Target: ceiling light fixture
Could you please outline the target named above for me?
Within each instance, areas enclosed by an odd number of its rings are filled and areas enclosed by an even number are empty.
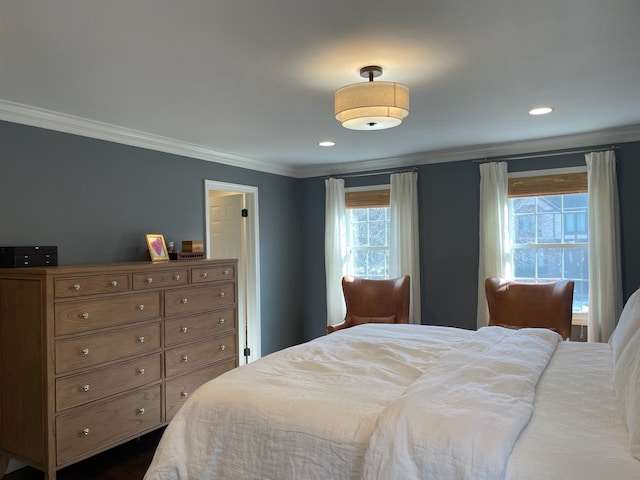
[[[394,127],[400,124],[409,113],[409,88],[402,84],[391,82],[374,82],[373,79],[382,75],[382,68],[378,66],[368,66],[360,69],[360,76],[370,81],[348,85],[339,89],[335,93],[335,118],[346,128],[356,130],[380,130]]]
[[[331,141],[320,141],[318,145],[322,147],[328,147],[335,146],[335,142]]]
[[[552,107],[545,106],[543,107],[539,107],[531,109],[528,113],[531,115],[544,115],[552,112],[555,109]]]

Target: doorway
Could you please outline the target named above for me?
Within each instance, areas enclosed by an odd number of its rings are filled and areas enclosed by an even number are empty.
[[[261,357],[261,338],[259,268],[258,191],[257,187],[205,180],[205,213],[206,253],[208,259],[238,258],[238,296],[237,300],[238,318],[238,352],[240,365],[256,360]]]

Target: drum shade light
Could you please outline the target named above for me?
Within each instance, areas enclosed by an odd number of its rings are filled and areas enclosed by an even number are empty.
[[[380,130],[394,127],[400,124],[409,113],[409,88],[402,84],[391,82],[373,82],[374,78],[382,75],[382,68],[378,66],[368,66],[360,69],[360,75],[370,81],[348,85],[339,89],[335,93],[335,118],[346,128],[356,130]]]

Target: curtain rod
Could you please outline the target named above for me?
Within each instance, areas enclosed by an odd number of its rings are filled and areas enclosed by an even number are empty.
[[[414,167],[410,169],[396,170],[376,171],[368,173],[359,173],[340,175],[330,175],[324,178],[332,178],[350,178],[366,176],[384,175],[391,174],[413,172],[418,172],[418,167]]]
[[[497,161],[505,161],[527,159],[540,158],[552,156],[558,156],[574,154],[599,152],[618,149],[619,148],[613,145],[609,147],[587,148],[576,150],[560,151],[545,153],[517,156],[488,157],[481,160],[473,160],[477,163],[485,163]]]

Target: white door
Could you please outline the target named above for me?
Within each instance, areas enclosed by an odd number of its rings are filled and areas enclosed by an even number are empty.
[[[210,201],[209,212],[210,223],[209,221],[210,237],[209,244],[210,258],[214,259],[237,258],[239,262],[239,271],[244,272],[244,247],[245,243],[244,220],[241,214],[244,204],[244,194],[213,190],[209,192]]]
[[[228,258],[238,258],[238,348],[240,365],[261,357],[261,342],[259,296],[259,257],[257,188],[253,187],[206,180],[205,184],[206,244],[207,258],[215,259]],[[244,352],[246,346],[250,353],[246,358]],[[246,216],[243,216],[242,210],[246,210]]]

